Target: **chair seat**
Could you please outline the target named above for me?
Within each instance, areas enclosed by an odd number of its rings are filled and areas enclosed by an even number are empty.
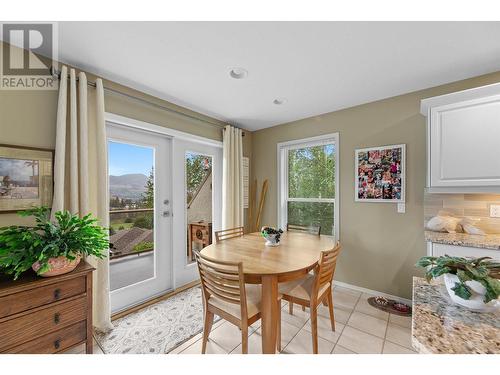
[[[284,295],[303,300],[310,301],[311,299],[313,284],[314,286],[315,277],[314,275],[308,274],[305,278],[298,280],[284,283],[279,285],[279,293]],[[330,283],[327,283],[319,290],[318,297],[322,296],[328,289],[330,287]]]
[[[247,301],[247,305],[248,319],[260,313],[261,309],[261,289],[260,285],[256,285],[246,284],[245,286]],[[209,304],[217,308],[222,310],[240,320],[242,316],[241,312],[241,308],[239,304],[234,304],[220,299],[212,295],[208,300]]]

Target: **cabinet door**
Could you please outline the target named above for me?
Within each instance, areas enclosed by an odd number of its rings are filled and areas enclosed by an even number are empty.
[[[432,256],[443,256],[445,255],[461,257],[484,257],[488,256],[497,261],[500,261],[500,250],[495,250],[479,248],[471,247],[460,246],[432,243]]]
[[[430,165],[431,169],[430,178],[430,187],[485,187],[500,186],[500,95],[485,98],[466,101],[432,108],[430,112]]]

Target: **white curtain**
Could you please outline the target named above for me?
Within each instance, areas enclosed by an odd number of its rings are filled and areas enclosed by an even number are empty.
[[[222,228],[227,229],[244,225],[243,196],[243,169],[242,160],[243,156],[242,149],[242,130],[228,125],[224,128],[223,141],[223,175],[222,198]]]
[[[101,78],[96,80],[96,91],[90,93],[91,101],[88,100],[87,81],[85,73],[79,73],[77,82],[75,70],[70,69],[69,92],[69,103],[68,105],[67,67],[63,66],[61,70],[57,115],[55,161],[54,166],[54,193],[52,209],[52,215],[59,210],[68,210],[81,216],[91,213],[100,220],[100,225],[109,227],[108,206],[108,189],[107,152],[104,113],[104,91]],[[100,259],[90,257],[85,260],[97,269],[93,274],[93,322],[95,327],[103,332],[112,329],[110,315],[109,265],[108,258]]]

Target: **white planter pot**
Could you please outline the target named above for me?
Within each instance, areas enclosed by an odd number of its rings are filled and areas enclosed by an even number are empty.
[[[492,301],[486,304],[484,302],[484,297],[486,293],[486,290],[484,286],[478,282],[473,280],[465,282],[466,284],[471,290],[472,294],[469,300],[466,300],[456,295],[454,291],[450,288],[455,288],[455,283],[459,282],[459,278],[453,274],[445,274],[444,279],[445,285],[452,301],[458,304],[468,308],[475,311],[493,311],[500,308],[500,303],[498,300]]]

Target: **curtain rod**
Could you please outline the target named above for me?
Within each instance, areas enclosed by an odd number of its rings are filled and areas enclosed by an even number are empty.
[[[104,87],[104,91],[131,99],[141,103],[145,104],[167,111],[175,114],[181,116],[189,118],[220,129],[224,129],[224,125],[223,125],[196,117],[173,109],[141,98],[125,93],[121,91],[110,88]],[[51,75],[58,80],[62,79],[61,78],[61,72],[55,69],[54,67],[50,67],[49,70]],[[96,82],[87,81],[87,85],[91,87],[96,88]],[[244,131],[241,136],[245,136]],[[75,79],[78,81],[78,77]],[[69,73],[68,76],[69,79]]]

